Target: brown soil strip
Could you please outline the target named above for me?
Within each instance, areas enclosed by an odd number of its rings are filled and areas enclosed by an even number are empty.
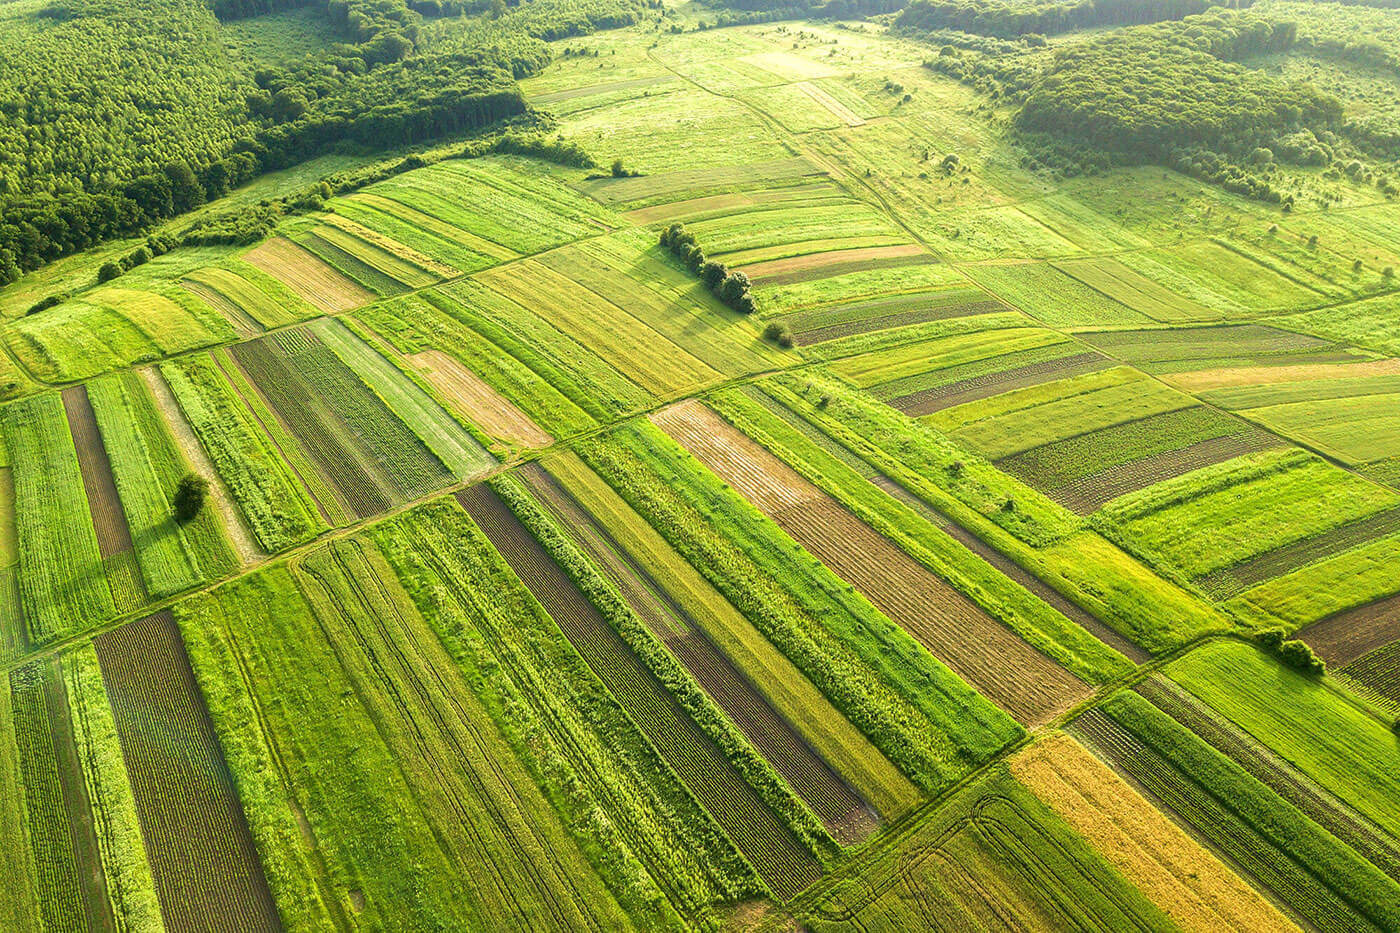
[[[1392,878],[1400,883],[1400,845],[1318,785],[1313,782],[1180,686],[1162,676],[1155,676],[1137,685],[1136,691],[1299,809]]]
[[[1008,764],[1012,775],[1041,799],[1184,930],[1280,930],[1292,924],[1239,877],[1070,736],[1058,733],[1014,756]]]
[[[228,319],[238,333],[246,337],[254,337],[262,333],[264,329],[241,307],[231,299],[206,284],[188,279],[181,279],[180,285]]]
[[[872,810],[771,704],[764,695],[707,636],[704,630],[649,573],[631,558],[622,545],[537,463],[523,465],[518,472],[541,501],[554,512],[580,547],[613,582],[630,607],[666,645],[693,677],[843,845],[859,844],[879,826]]]
[[[1400,359],[1385,359],[1351,363],[1329,364],[1261,366],[1200,370],[1175,373],[1164,377],[1164,381],[1189,392],[1206,391],[1223,388],[1306,381],[1315,381],[1400,373]]]
[[[846,250],[794,258],[809,261],[805,266],[791,271],[750,274],[750,278],[758,285],[773,287],[838,276],[873,269],[889,269],[939,263],[938,258],[923,252],[914,253],[906,252],[913,248],[922,249],[922,247],[895,246],[891,247],[874,247],[864,250]],[[893,255],[877,255],[865,259],[852,258],[852,254],[888,250],[904,251]],[[772,263],[763,263],[745,268],[746,273],[761,266],[768,266]],[[791,260],[774,260],[773,263],[785,263]]]
[[[427,350],[405,357],[446,400],[454,405],[487,434],[522,448],[537,449],[549,446],[553,441],[552,436],[539,427],[525,412],[453,357],[440,350]]]
[[[1043,490],[1053,499],[1080,515],[1088,515],[1115,498],[1177,476],[1246,454],[1280,446],[1279,438],[1262,431],[1248,431],[1243,433],[1208,439],[1177,450],[1163,452],[1112,467],[1086,477],[1071,485],[1047,489],[1038,483],[1034,473],[1016,470],[1013,462],[1004,461],[998,465],[1024,481]]]
[[[1400,640],[1364,655],[1341,670],[1347,682],[1382,701],[1382,705],[1388,705],[1392,712],[1400,716]]]
[[[1305,642],[1332,667],[1345,667],[1368,653],[1400,639],[1400,593],[1335,614],[1301,629],[1296,636]]]
[[[530,102],[535,105],[545,105],[561,101],[639,88],[643,88],[679,80],[675,75],[659,75],[597,84],[583,87],[548,93],[531,97]]]
[[[868,247],[812,253],[755,263],[742,268],[755,282],[766,277],[843,263],[858,262],[926,254],[922,246],[918,244],[903,244],[891,246]]]
[[[377,296],[344,275],[304,248],[283,237],[274,237],[245,253],[241,258],[276,278],[296,294],[322,310],[333,313],[350,309],[374,301]]]
[[[230,491],[184,417],[166,381],[155,367],[146,367],[138,370],[166,424],[188,462],[197,473],[209,480],[211,496],[216,506],[216,512],[229,540],[233,545],[242,565],[249,565],[266,556],[257,543]]]
[[[1400,528],[1400,509],[1391,509],[1303,540],[1290,543],[1256,556],[1246,561],[1197,579],[1196,583],[1215,599],[1225,599],[1261,582],[1282,575],[1312,562],[1326,558],[1392,533]]]
[[[1008,577],[1038,597],[1096,638],[1137,664],[1145,663],[1152,657],[1147,650],[1132,642],[1034,575],[1010,558],[973,533],[932,508],[921,499],[890,478],[880,475],[870,481],[946,532]]]
[[[221,748],[192,671],[178,627],[168,611],[122,626],[95,639],[102,675],[112,707],[164,921],[170,929],[281,930],[281,923]]]
[[[888,403],[911,417],[926,415],[969,402],[985,399],[1005,392],[1040,384],[1050,380],[1088,373],[1112,367],[1116,363],[1094,352],[1084,352],[986,374],[892,399]]]
[[[821,327],[798,333],[794,341],[800,346],[804,346],[853,335],[908,326],[935,320],[941,320],[996,312],[1005,310],[1005,306],[995,300],[989,300],[952,305],[938,306],[866,318],[861,320]]]
[[[706,734],[702,731],[574,583],[488,485],[480,484],[458,493],[458,500],[592,669],[651,742],[780,900],[788,899],[821,877],[821,866],[780,821]]]
[[[849,582],[878,608],[968,682],[1024,724],[1039,726],[1091,693],[1089,686],[1014,634],[977,605],[768,452],[693,399],[652,415],[653,421],[766,514],[836,574]]]
[[[134,545],[115,483],[109,458],[105,450],[85,386],[81,385],[64,389],[61,395],[75,447],[101,557],[106,560],[114,555],[133,550]]]

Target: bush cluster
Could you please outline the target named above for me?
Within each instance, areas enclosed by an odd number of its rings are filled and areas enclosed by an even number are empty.
[[[1256,643],[1286,665],[1303,673],[1315,676],[1324,675],[1326,668],[1325,663],[1305,642],[1295,639],[1287,639],[1282,629],[1272,628],[1259,631],[1255,637]]]
[[[755,311],[755,303],[750,290],[751,284],[746,274],[741,271],[731,271],[723,263],[706,258],[694,235],[688,231],[679,223],[673,223],[661,233],[660,242],[700,277],[708,289],[725,304],[741,313],[750,314]]]

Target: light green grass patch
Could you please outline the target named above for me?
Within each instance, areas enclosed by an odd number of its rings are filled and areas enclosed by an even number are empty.
[[[962,271],[989,291],[1049,326],[1067,328],[1101,326],[1136,325],[1151,322],[1150,318],[1128,306],[1089,287],[1049,263],[1018,263],[1010,264],[963,265]]]
[[[987,359],[1018,351],[1063,343],[1067,338],[1054,332],[1031,327],[1010,327],[1002,329],[936,337],[910,343],[904,346],[840,359],[829,366],[831,372],[862,388],[874,386],[927,373],[973,361]]]
[[[1246,416],[1283,435],[1297,440],[1345,463],[1357,465],[1393,456],[1400,448],[1400,394],[1376,394],[1364,396],[1298,402],[1251,409]]]
[[[1373,541],[1351,550],[1331,556],[1260,584],[1233,598],[1227,604],[1264,614],[1278,624],[1292,630],[1337,613],[1370,603],[1400,591],[1400,537],[1392,536]]]

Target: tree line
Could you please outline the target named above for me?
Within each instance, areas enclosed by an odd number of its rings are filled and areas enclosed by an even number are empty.
[[[1016,38],[1032,34],[1044,36],[1099,26],[1133,25],[1180,19],[1219,6],[1236,8],[1249,6],[1254,0],[1033,0],[1029,2],[1007,2],[1003,0],[912,0],[891,23],[895,28],[922,31],[947,29],[1000,38]]]

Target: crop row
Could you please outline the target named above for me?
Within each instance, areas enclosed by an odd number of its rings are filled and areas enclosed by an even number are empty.
[[[294,242],[338,272],[372,293],[383,296],[398,295],[410,290],[409,286],[365,261],[356,254],[361,251],[353,239],[332,228],[319,227],[294,237]]]
[[[482,533],[460,509],[439,502],[413,511],[375,529],[378,542],[436,634],[472,673],[473,680],[519,754],[568,815],[570,827],[590,840],[589,853],[604,860],[605,879],[638,878],[618,894],[652,918],[665,917],[671,906],[688,916],[717,902],[750,896],[762,889],[758,877],[678,780],[656,750]]]
[[[541,468],[526,465],[518,473],[534,495],[557,515],[577,545],[612,579],[627,604],[784,779],[834,834],[864,803],[810,747],[796,729],[777,712],[762,693],[707,636],[694,619],[625,551],[623,546],[575,498]]]
[[[243,261],[272,277],[293,293],[317,308],[332,313],[350,309],[373,301],[376,295],[303,247],[284,237],[272,237],[243,255]]]
[[[151,867],[163,910],[173,924],[195,926],[217,921],[239,930],[261,930],[278,923],[278,916],[229,772],[173,618],[167,611],[123,626],[94,640],[144,834],[156,856]]]
[[[51,393],[22,400],[6,407],[4,417],[5,436],[13,468],[19,555],[19,580],[30,642],[41,645],[112,616],[116,610],[104,571],[72,437],[59,396]]]
[[[53,675],[46,662],[39,661],[14,670],[9,677],[15,742],[18,747],[31,848],[36,876],[38,898],[45,924],[54,929],[83,929],[86,923],[87,911],[83,889],[80,885],[77,863],[55,748],[55,741],[46,694],[50,688],[47,682]]]
[[[232,570],[236,562],[211,507],[203,509],[190,522],[176,522],[171,505],[178,482],[189,470],[162,421],[147,390],[135,373],[128,372],[99,378],[87,386],[105,449],[110,461],[123,508],[135,529],[136,556],[141,566],[147,589],[153,597],[164,597]]]
[[[352,538],[318,549],[298,563],[293,573],[326,638],[420,801],[436,837],[460,869],[453,890],[465,895],[477,917],[532,929],[603,930],[621,922],[601,884],[553,819],[549,806],[500,740],[493,724],[482,725],[483,713],[443,649],[419,618],[371,542]]]
[[[320,399],[309,394],[304,385],[294,374],[286,359],[263,340],[236,345],[232,350],[234,357],[296,439],[305,449],[327,481],[333,484],[359,518],[365,518],[385,511],[391,503],[387,492],[368,472],[365,461],[355,452],[348,430]]]
[[[648,424],[616,430],[605,443],[591,442],[579,448],[586,461],[723,594],[918,786],[931,790],[948,787],[1014,737],[1014,727],[818,561],[793,547],[774,524]],[[953,714],[968,705],[991,714],[990,721]]]
[[[1099,710],[1086,714],[1074,727],[1119,768],[1308,921],[1326,929],[1369,929],[1372,922],[1384,930],[1400,920],[1400,887],[1248,773],[1135,694],[1120,694]]]
[[[1400,705],[1400,640],[1367,654],[1345,667],[1345,673],[1348,678],[1379,694],[1395,704]]]
[[[1275,755],[1242,732],[1172,681],[1158,677],[1143,681],[1135,689],[1156,706],[1227,757],[1395,880],[1400,883],[1400,847],[1313,782],[1304,778]]]
[[[324,525],[311,498],[254,419],[227,380],[207,356],[191,356],[163,364],[160,370],[185,418],[231,492],[261,546],[270,554],[310,538]]]
[[[498,497],[481,485],[459,495],[467,510],[599,677],[687,786],[764,879],[774,894],[785,900],[818,877],[821,868],[736,769],[631,649]]]

